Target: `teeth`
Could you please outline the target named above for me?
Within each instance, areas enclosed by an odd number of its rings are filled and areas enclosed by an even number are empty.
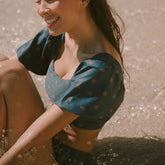
[[[59,17],[51,19],[50,20],[46,20],[46,23],[50,24],[58,20]]]

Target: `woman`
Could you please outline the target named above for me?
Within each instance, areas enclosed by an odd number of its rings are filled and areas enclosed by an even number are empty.
[[[122,38],[119,28],[112,15],[106,0],[38,0],[36,3],[38,14],[45,20],[47,28],[42,30],[31,40],[26,43],[17,50],[17,55],[7,61],[1,54],[0,73],[0,104],[1,106],[0,113],[3,117],[1,120],[2,130],[6,130],[5,134],[8,140],[8,151],[4,154],[0,160],[1,165],[21,164],[21,162],[29,164],[43,164],[52,165],[54,161],[54,156],[60,165],[70,165],[90,164],[90,153],[94,147],[98,135],[106,121],[113,115],[123,100],[124,96],[123,69],[123,65],[120,48],[120,41]],[[32,80],[27,70],[30,70],[37,74],[46,75],[45,87],[52,104],[45,112],[43,104]]]

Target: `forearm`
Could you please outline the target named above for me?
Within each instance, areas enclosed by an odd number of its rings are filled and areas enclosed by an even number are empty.
[[[43,124],[39,122],[42,122],[43,120],[41,116],[40,118],[35,121],[25,132],[17,141],[3,156],[0,160],[0,164],[5,165],[11,165],[11,162],[20,161],[24,157],[25,153],[31,149],[31,148],[35,147],[35,148],[39,145],[38,143],[42,144],[44,141],[49,140],[49,137],[47,136],[43,136],[40,132],[45,130],[41,127],[39,127],[39,125],[42,126]]]
[[[38,118],[24,133],[17,141],[3,156],[0,161],[0,165],[1,164],[3,165],[3,162],[5,162],[4,165],[5,165],[9,164],[19,158],[19,156],[22,157],[26,151],[30,150],[31,148],[36,147],[51,139],[56,132],[58,132],[58,130],[55,131],[55,127],[56,128],[53,123],[53,117],[51,122],[51,120],[48,120],[51,114],[47,112],[46,112]],[[53,114],[51,113],[52,114],[51,117]],[[2,160],[2,163],[1,162]]]
[[[9,164],[16,159],[18,159],[18,155],[21,155],[32,148],[35,147],[39,146],[50,140],[53,136],[63,129],[68,123],[74,120],[77,116],[75,115],[71,116],[68,120],[64,118],[64,120],[60,119],[63,118],[64,114],[62,110],[61,110],[57,108],[59,107],[55,106],[56,109],[52,109],[48,110],[35,121],[25,132],[17,141],[4,155],[0,160],[0,164],[3,165],[7,165]],[[66,114],[64,115],[66,116],[68,115]]]

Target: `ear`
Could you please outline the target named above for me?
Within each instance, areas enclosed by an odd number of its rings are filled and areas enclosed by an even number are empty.
[[[81,4],[82,7],[87,7],[90,1],[91,0],[80,0],[82,1]]]

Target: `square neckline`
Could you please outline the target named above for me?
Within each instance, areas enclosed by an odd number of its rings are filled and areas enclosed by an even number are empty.
[[[119,68],[121,73],[123,73],[122,68],[119,62],[109,53],[105,52],[101,52],[94,55],[90,58],[89,59],[85,59],[85,60],[79,63],[79,65],[78,65],[73,73],[72,77],[69,79],[65,79],[58,75],[56,71],[55,70],[54,65],[56,58],[57,60],[57,55],[61,46],[62,43],[64,39],[65,33],[66,32],[62,33],[59,45],[58,46],[57,50],[56,50],[54,55],[52,55],[53,59],[52,60],[52,70],[56,75],[57,77],[64,81],[71,81],[76,73],[80,65],[83,65],[81,64],[88,60],[94,60],[96,59],[97,61],[98,57],[104,58],[103,55],[109,57],[109,59],[110,57],[109,62],[116,63],[114,64],[118,67],[116,68]],[[52,52],[54,52],[53,50]]]

